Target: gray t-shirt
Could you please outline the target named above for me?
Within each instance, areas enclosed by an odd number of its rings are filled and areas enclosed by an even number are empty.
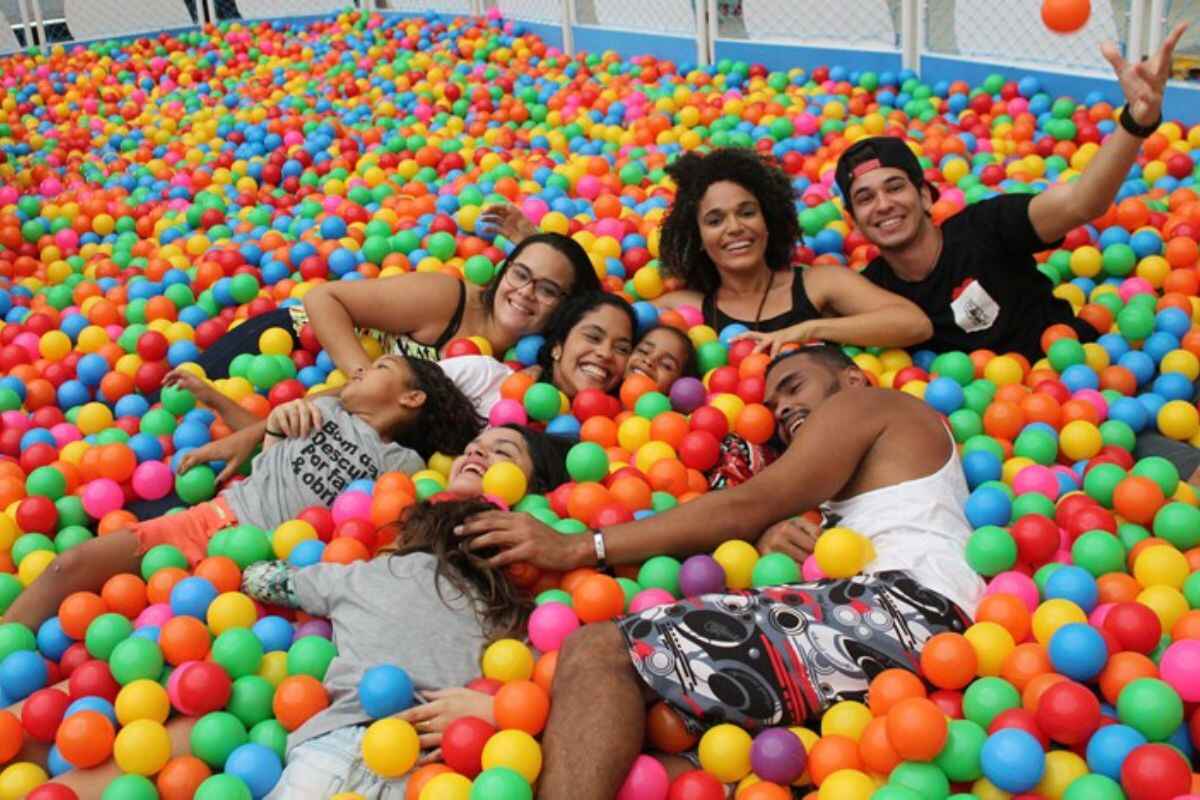
[[[304,568],[293,575],[292,586],[300,608],[311,615],[330,618],[338,651],[325,676],[324,685],[330,696],[330,706],[310,719],[288,737],[289,752],[303,742],[342,727],[371,722],[358,701],[357,689],[364,672],[374,666],[390,663],[407,671],[417,692],[464,685],[479,675],[479,658],[486,641],[483,628],[468,598],[460,594],[446,578],[440,582],[441,596],[435,585],[436,558],[424,552],[399,556],[384,556],[347,565],[323,563]]]
[[[416,452],[393,442],[384,441],[367,423],[346,411],[335,397],[320,397],[312,400],[323,416],[323,424],[304,438],[286,438],[253,459],[251,477],[224,490],[223,495],[241,524],[248,524],[269,530],[292,518],[306,507],[314,505],[329,506],[348,485],[358,479],[374,479],[383,472],[394,471],[413,473],[424,469],[424,462]]]

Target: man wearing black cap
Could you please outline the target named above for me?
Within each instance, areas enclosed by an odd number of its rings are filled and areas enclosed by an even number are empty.
[[[1075,316],[1069,303],[1053,296],[1051,284],[1037,271],[1033,254],[1056,246],[1067,232],[1105,213],[1135,161],[1143,139],[1159,127],[1164,86],[1170,73],[1172,50],[1187,27],[1181,24],[1170,35],[1159,52],[1147,62],[1128,64],[1110,42],[1103,50],[1114,69],[1127,101],[1118,125],[1076,181],[1052,186],[1038,194],[1001,195],[966,207],[937,228],[929,214],[938,190],[926,181],[917,158],[901,138],[870,137],[854,144],[840,157],[835,176],[849,213],[865,237],[881,251],[862,273],[871,281],[916,303],[932,320],[935,334],[923,345],[937,351],[989,349],[1001,353],[1015,351],[1034,361],[1042,356],[1040,338],[1045,328],[1058,322],[1072,327],[1082,341],[1093,341],[1099,333],[1087,322]]]

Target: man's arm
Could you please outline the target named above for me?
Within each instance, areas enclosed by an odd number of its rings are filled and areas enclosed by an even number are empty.
[[[1143,140],[1118,125],[1078,178],[1070,184],[1058,184],[1040,193],[1029,204],[1029,218],[1042,242],[1054,242],[1066,235],[1069,231],[1102,215],[1112,202],[1135,161]],[[1170,74],[1173,49],[1187,28],[1187,23],[1176,26],[1157,53],[1147,61],[1130,64],[1122,57],[1113,42],[1105,42],[1103,53],[1112,66],[1122,88],[1130,114],[1136,123],[1144,126],[1154,124],[1161,114],[1164,89]]]

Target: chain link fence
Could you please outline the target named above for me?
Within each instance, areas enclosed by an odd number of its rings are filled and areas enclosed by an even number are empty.
[[[363,5],[359,0],[206,0],[212,12],[212,17],[219,21],[238,19],[252,20],[326,15],[339,13],[348,8]]]
[[[1101,43],[1109,39],[1123,44],[1129,36],[1131,3],[1127,0],[1093,0],[1089,20],[1080,30],[1069,34],[1054,33],[1045,26],[1041,17],[1042,0],[1006,0],[1002,4],[991,0],[925,0],[923,52],[934,55],[966,57],[997,61],[1014,67],[1031,66],[1108,71],[1109,67],[1100,50]]]
[[[381,11],[389,11],[415,13],[432,12],[446,14],[469,15],[477,14],[480,8],[471,0],[374,0],[374,8]]]
[[[1163,22],[1163,36],[1181,22],[1193,23],[1181,40],[1176,50],[1172,68],[1173,78],[1200,83],[1200,0],[1167,0],[1164,10],[1165,16]]]
[[[21,44],[53,44],[91,41],[148,34],[166,30],[180,30],[198,26],[202,21],[202,0],[27,0],[32,20],[44,35],[44,43],[36,30],[32,37],[35,41]],[[3,6],[5,13],[25,0],[16,0]]]
[[[719,3],[715,36],[720,39],[872,49],[895,50],[900,49],[901,13],[902,0],[844,0],[836,4],[825,0],[742,0]]]
[[[697,29],[696,8],[692,0],[658,0],[648,3],[643,0],[575,0],[575,20],[577,24],[679,36],[695,36]],[[705,13],[702,5],[698,12]]]
[[[506,18],[537,23],[562,25],[565,8],[564,3],[560,0],[487,0],[484,5],[488,8],[498,8]]]

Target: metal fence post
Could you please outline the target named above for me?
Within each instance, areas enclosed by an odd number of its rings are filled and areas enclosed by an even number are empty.
[[[1132,62],[1140,61],[1145,52],[1147,4],[1146,0],[1132,0],[1129,11],[1129,21],[1127,37],[1125,44],[1125,57]]]
[[[921,4],[920,0],[903,0],[901,7],[901,25],[900,42],[903,68],[918,71],[920,64],[920,56],[921,46],[919,24],[920,8]]]
[[[48,51],[49,47],[43,13],[41,5],[41,0],[29,0],[34,14],[40,48],[45,51]]]
[[[215,11],[213,0],[205,0],[205,7],[208,24],[216,24],[218,20]]]
[[[708,0],[707,7],[708,24],[707,39],[708,57],[707,64],[712,64],[716,62],[716,42],[720,34],[720,13],[718,4],[718,0]]]
[[[563,41],[563,49],[566,54],[573,57],[575,53],[573,37],[573,4],[574,0],[561,0],[561,21]]]
[[[1146,41],[1146,53],[1155,53],[1163,43],[1166,15],[1166,5],[1165,0],[1150,0],[1150,15]]]
[[[696,25],[695,36],[696,34],[697,64],[705,67],[709,62],[709,35],[708,30],[710,22],[708,15],[707,3],[703,6],[693,3]],[[712,20],[710,24],[716,24],[716,20]]]

